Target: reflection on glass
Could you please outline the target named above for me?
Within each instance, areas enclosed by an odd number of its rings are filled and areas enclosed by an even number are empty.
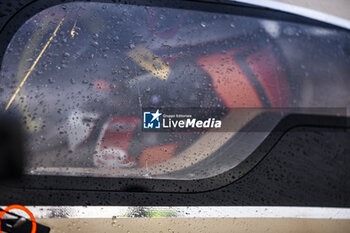
[[[250,155],[278,122],[259,122],[267,125],[265,131],[239,131],[266,108],[331,108],[335,107],[348,108],[350,104],[349,91],[350,58],[349,33],[341,30],[218,13],[156,7],[148,7],[117,4],[87,3],[69,3],[44,10],[27,21],[17,32],[9,45],[3,60],[1,74],[1,108],[21,114],[29,136],[28,141],[30,160],[27,171],[33,174],[89,175],[96,176],[195,179],[216,175],[236,166]],[[225,123],[234,122],[237,130],[221,132],[143,132],[141,119],[143,108],[218,108],[226,112],[222,119]],[[232,109],[253,108],[249,116],[237,117]],[[218,151],[228,143],[235,149]]]

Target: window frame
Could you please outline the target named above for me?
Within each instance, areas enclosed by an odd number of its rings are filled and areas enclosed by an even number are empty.
[[[5,185],[12,188],[20,188],[38,190],[48,190],[102,191],[125,192],[167,192],[184,193],[203,192],[220,188],[233,183],[246,174],[260,162],[287,131],[298,126],[317,126],[326,127],[331,126],[340,127],[344,127],[343,121],[337,117],[300,115],[294,115],[289,116],[280,122],[264,141],[261,145],[239,165],[223,173],[207,178],[192,180],[158,179],[136,178],[115,178],[66,176],[50,175],[25,175],[20,181]],[[197,2],[182,0],[177,0],[169,2],[158,0],[143,0],[139,1],[131,0],[126,0],[121,3],[124,4],[166,7],[171,8],[188,9],[248,16],[253,16],[268,19],[277,19],[281,21],[288,21],[333,28],[338,27],[323,22],[287,13],[255,7],[249,5],[239,4],[229,1],[222,1],[218,2],[210,1],[201,1]],[[18,29],[30,18],[45,9],[54,6],[62,4],[61,0],[54,0],[49,2],[42,0],[28,2],[5,22],[0,21],[0,25],[3,25],[0,30],[0,40],[4,43],[0,43],[0,62],[2,62],[7,46]],[[104,3],[116,3],[117,1],[105,0],[107,1],[94,1]],[[62,2],[65,3],[74,2],[71,0]],[[229,142],[225,145],[229,146]]]

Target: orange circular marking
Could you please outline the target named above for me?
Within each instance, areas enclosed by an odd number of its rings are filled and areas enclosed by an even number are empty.
[[[28,214],[32,223],[32,226],[31,233],[36,233],[37,227],[36,221],[34,215],[25,207],[21,205],[11,205],[7,207],[7,208],[0,212],[0,233],[1,231],[1,221],[6,213],[8,213],[10,210],[17,209],[21,210]]]

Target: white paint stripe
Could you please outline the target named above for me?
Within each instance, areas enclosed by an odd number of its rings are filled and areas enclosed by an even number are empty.
[[[137,218],[148,217],[163,217],[186,218],[294,218],[317,219],[345,219],[350,220],[350,208],[336,208],[314,207],[266,207],[262,206],[252,207],[244,207],[240,206],[230,207],[135,207],[113,206],[103,207],[105,206],[90,206],[86,207],[82,206],[26,206],[34,215],[37,219],[44,218],[111,218],[114,216],[118,218],[129,217]],[[13,211],[14,213],[23,214],[21,211]]]
[[[339,17],[321,12],[314,10],[286,3],[279,2],[271,0],[230,0],[233,2],[248,4],[252,5],[280,11],[302,16],[323,22],[335,25],[349,30],[350,28],[350,21]]]

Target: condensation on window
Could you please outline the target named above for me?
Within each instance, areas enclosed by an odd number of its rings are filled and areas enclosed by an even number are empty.
[[[248,157],[266,137],[279,120],[257,123],[265,125],[265,130],[241,130],[266,109],[292,108],[297,109],[322,108],[322,114],[329,114],[326,109],[337,108],[347,109],[350,105],[349,87],[350,59],[349,33],[339,29],[251,17],[184,9],[84,2],[53,6],[35,15],[20,28],[11,40],[2,62],[0,108],[21,115],[27,134],[28,163],[26,171],[30,174],[82,175],[108,177],[141,177],[152,178],[197,179],[214,176],[235,167]],[[214,108],[223,110],[222,121],[227,124],[235,123],[235,130],[194,132],[146,132],[142,130],[142,108],[175,108]],[[242,109],[250,109],[247,114],[236,114]]]

